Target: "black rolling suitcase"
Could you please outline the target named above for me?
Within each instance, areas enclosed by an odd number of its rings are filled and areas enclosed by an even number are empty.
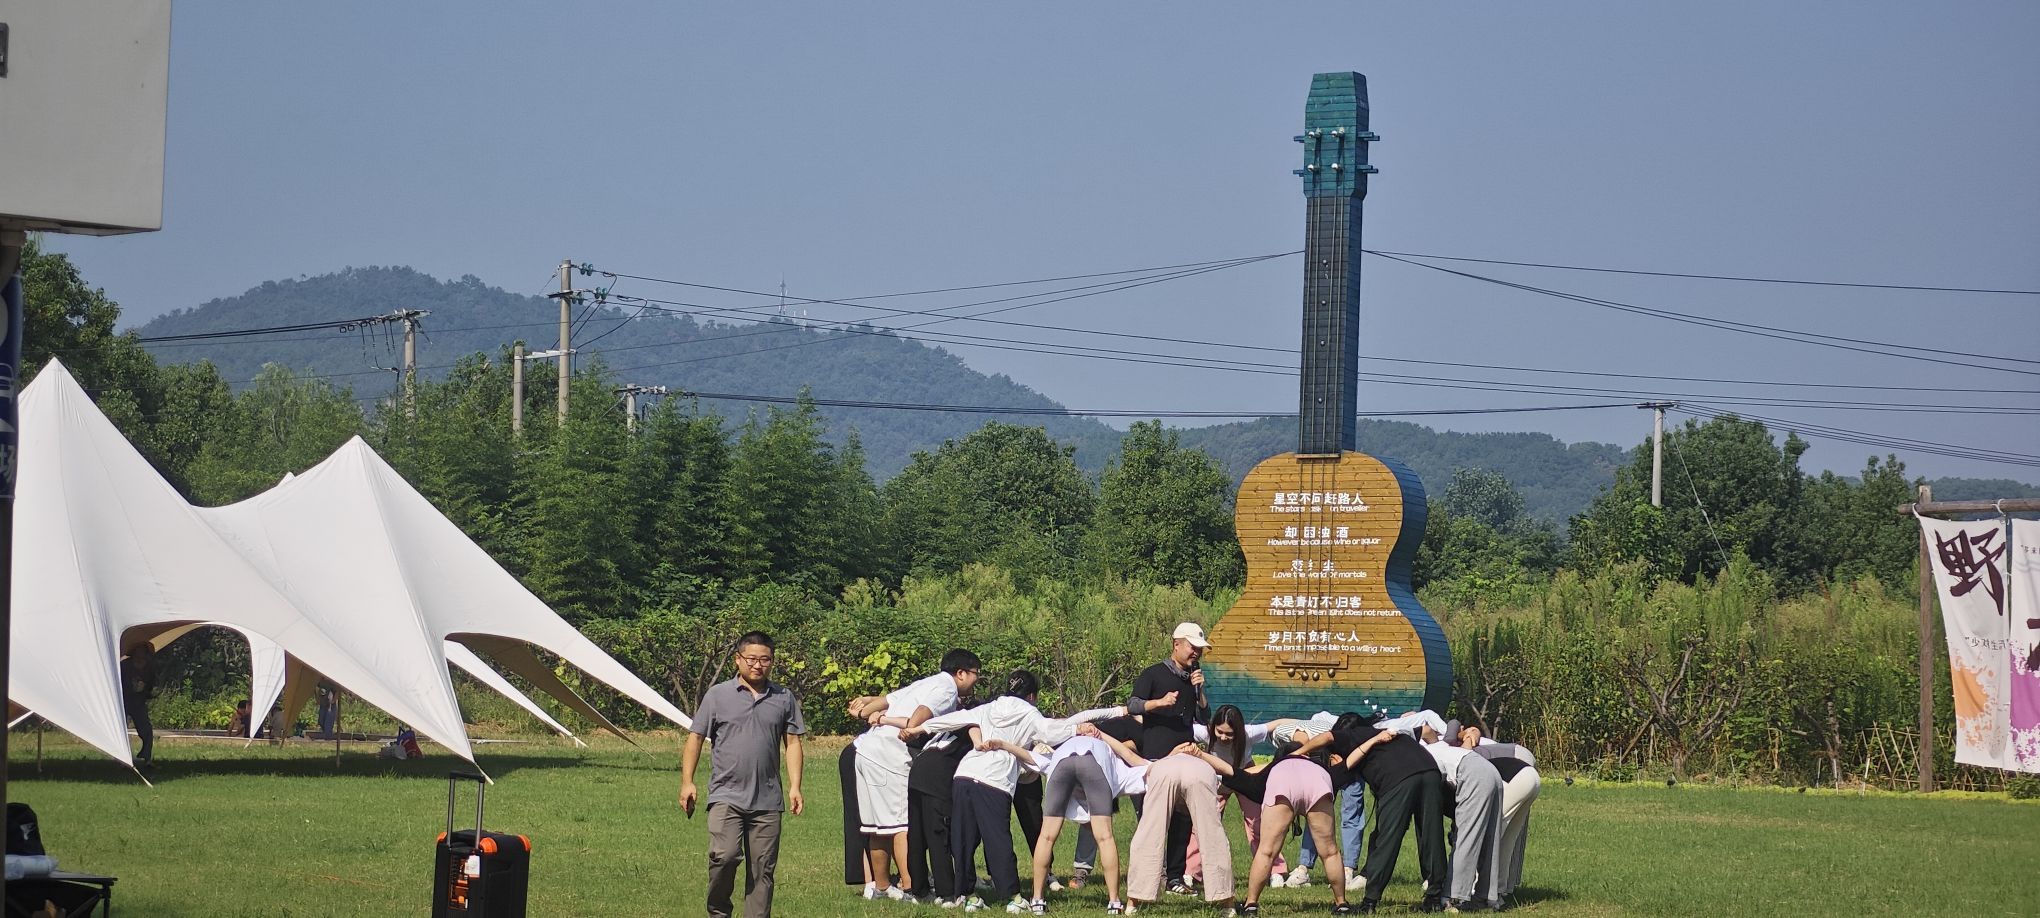
[[[522,918],[526,915],[531,842],[522,835],[482,831],[486,778],[476,774],[454,772],[449,775],[446,829],[437,840],[432,910],[433,917],[462,916],[469,918]],[[477,783],[475,829],[454,831],[455,805],[458,787],[463,780]]]

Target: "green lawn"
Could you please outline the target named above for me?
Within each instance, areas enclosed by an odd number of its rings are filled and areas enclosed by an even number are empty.
[[[2033,915],[2040,909],[2030,882],[2040,868],[2040,805],[1993,798],[1615,785],[1565,785],[1549,775],[1533,820],[1520,912],[1531,915]],[[367,745],[349,747],[336,769],[330,745],[300,744],[281,749],[217,741],[159,741],[152,788],[121,768],[51,733],[41,774],[35,770],[33,735],[14,734],[10,797],[37,808],[47,846],[68,868],[118,874],[115,901],[123,915],[423,915],[428,901],[432,843],[443,824],[446,756],[402,763],[376,760]],[[544,740],[482,746],[480,763],[498,779],[489,801],[489,827],[528,834],[534,840],[532,915],[700,915],[705,889],[705,828],[676,809],[677,740],[668,734],[640,738],[645,752],[602,738],[589,750]],[[824,740],[811,750],[807,816],[789,819],[779,870],[779,913],[792,916],[891,914],[913,907],[860,901],[840,881],[840,811],[834,759],[841,742]],[[1263,899],[1267,914],[1323,913],[1330,895],[1321,882],[1305,889],[1273,891]],[[1416,899],[1414,857],[1406,853],[1385,911],[1404,912]],[[1050,900],[1056,914],[1103,914],[1101,886]],[[1203,906],[1174,898],[1142,914],[1210,915]]]

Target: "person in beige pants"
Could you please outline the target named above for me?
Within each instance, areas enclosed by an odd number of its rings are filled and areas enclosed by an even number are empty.
[[[1234,880],[1230,842],[1218,811],[1218,777],[1214,768],[1195,753],[1195,745],[1186,743],[1148,768],[1146,797],[1143,813],[1129,847],[1127,897],[1135,903],[1148,903],[1159,899],[1163,882],[1165,847],[1170,818],[1179,808],[1187,811],[1203,857],[1202,872],[1206,901],[1224,906],[1234,899]]]

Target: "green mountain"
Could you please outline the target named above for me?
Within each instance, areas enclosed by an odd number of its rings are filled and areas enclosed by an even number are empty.
[[[593,310],[575,332],[590,358],[603,360],[618,381],[700,392],[792,396],[805,387],[827,399],[1054,408],[1057,403],[1006,376],[981,374],[947,351],[872,329],[735,324],[657,313],[632,319],[634,308]],[[481,352],[495,355],[515,339],[542,350],[557,341],[557,308],[552,301],[488,286],[472,275],[448,283],[404,267],[369,267],[304,279],[268,282],[241,294],[160,316],[137,329],[145,337],[326,322],[385,314],[400,308],[429,310],[419,347],[421,368],[435,376],[460,356]],[[1624,449],[1603,443],[1564,443],[1542,433],[1453,434],[1403,422],[1361,420],[1361,449],[1405,461],[1437,489],[1460,467],[1480,467],[1502,472],[1523,492],[1529,513],[1556,522],[1585,507],[1625,457]],[[311,331],[198,342],[159,342],[150,348],[167,363],[210,359],[232,380],[251,380],[265,362],[282,363],[300,373],[326,375],[362,396],[378,396],[392,389],[402,349],[397,326],[385,324],[345,332]],[[1120,433],[1092,419],[831,407],[825,411],[838,438],[853,427],[863,440],[873,475],[883,480],[905,466],[914,451],[931,449],[994,418],[1044,427],[1057,439],[1076,448],[1077,463],[1095,474],[1116,450]],[[1238,478],[1262,458],[1293,448],[1296,434],[1293,419],[1262,420],[1181,430],[1186,443],[1211,452]],[[756,403],[704,399],[711,409],[740,419]]]
[[[617,382],[664,386],[682,391],[794,397],[804,387],[827,399],[1030,408],[1059,408],[1055,402],[1005,376],[979,374],[948,352],[876,330],[724,323],[654,312],[632,319],[637,309],[603,308],[578,318],[575,341],[591,344],[579,359],[602,359]],[[428,310],[418,348],[421,373],[437,377],[459,357],[479,352],[495,355],[517,339],[538,351],[558,343],[556,302],[490,287],[471,275],[448,283],[405,267],[369,267],[306,279],[267,282],[242,294],[163,315],[136,329],[143,338],[325,322],[384,314],[399,308]],[[265,363],[281,363],[301,374],[327,375],[363,396],[382,395],[396,386],[391,368],[401,363],[401,327],[386,323],[346,332],[318,331],[200,342],[167,342],[149,345],[160,361],[211,359],[229,380],[251,380]],[[1116,449],[1120,433],[1093,419],[831,407],[824,411],[838,440],[852,427],[859,433],[873,475],[883,480],[904,467],[913,453],[965,434],[993,418],[1046,427],[1051,436],[1077,448],[1077,460],[1087,469],[1099,470]],[[703,399],[705,407],[740,420],[757,402]],[[550,364],[533,364],[527,370],[548,373]]]

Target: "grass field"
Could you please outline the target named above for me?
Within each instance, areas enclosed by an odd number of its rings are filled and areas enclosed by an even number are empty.
[[[1569,786],[1550,775],[1534,813],[1520,912],[1527,915],[2040,915],[2032,882],[2040,865],[2040,805],[1995,798],[1592,784]],[[159,741],[152,788],[112,762],[51,733],[41,774],[36,773],[33,736],[12,737],[9,796],[37,809],[47,847],[67,868],[116,874],[118,914],[158,916],[424,915],[428,906],[432,841],[444,824],[446,755],[402,763],[376,760],[367,745],[349,747],[336,769],[331,745],[253,746],[215,740]],[[584,751],[553,740],[485,745],[480,762],[497,780],[489,799],[489,825],[533,838],[532,915],[701,915],[705,892],[705,827],[676,809],[678,741],[667,734],[641,737],[646,752],[603,738]],[[788,819],[779,870],[779,915],[876,915],[915,911],[915,906],[863,902],[840,882],[840,801],[834,764],[840,740],[811,745],[806,816]],[[1323,913],[1331,900],[1322,881],[1304,889],[1271,891],[1263,900],[1266,914]],[[1406,853],[1384,911],[1406,912],[1416,899],[1414,858]],[[1050,899],[1055,914],[1103,914],[1101,886]],[[1209,915],[1203,905],[1174,898],[1142,914]]]

